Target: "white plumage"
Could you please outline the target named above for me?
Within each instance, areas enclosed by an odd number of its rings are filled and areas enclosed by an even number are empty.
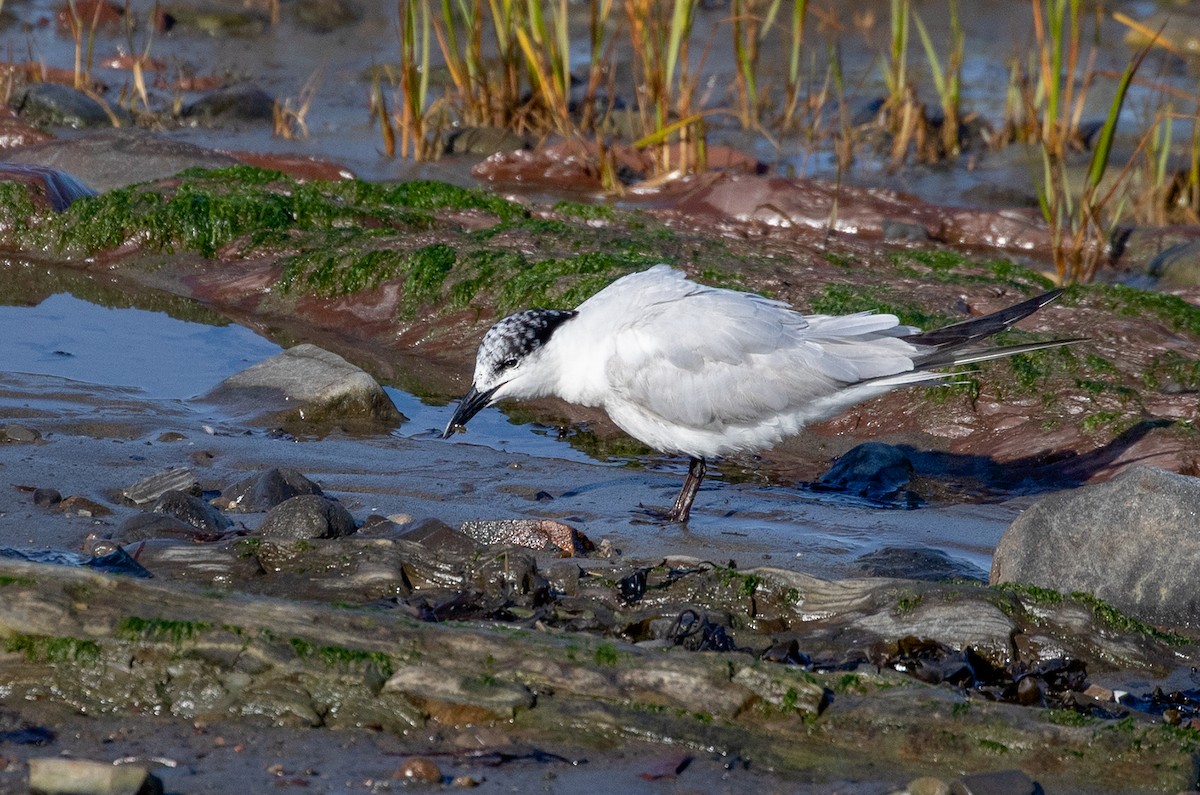
[[[890,314],[802,315],[783,303],[757,295],[696,284],[665,264],[620,278],[581,304],[575,311],[531,310],[508,317],[489,330],[480,345],[472,387],[446,428],[446,436],[485,406],[507,398],[557,397],[580,405],[603,408],[620,429],[659,451],[690,456],[693,467],[668,520],[685,521],[708,458],[763,449],[851,405],[907,384],[946,378],[928,368],[993,358],[1070,341],[960,351],[962,347],[1004,329],[1054,298],[1057,291],[1001,312],[922,335]]]

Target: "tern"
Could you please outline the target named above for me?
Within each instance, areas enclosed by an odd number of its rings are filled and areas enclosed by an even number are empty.
[[[484,408],[502,400],[553,397],[584,406],[602,408],[621,430],[659,452],[689,456],[689,471],[674,506],[662,516],[668,522],[687,522],[709,458],[767,449],[811,423],[829,418],[850,406],[907,385],[943,381],[952,375],[938,370],[1068,344],[1074,339],[980,348],[975,344],[1009,327],[1054,300],[1062,290],[1054,290],[994,313],[926,332],[901,324],[895,315],[866,312],[837,316],[799,313],[785,303],[754,294],[698,284],[668,265],[657,266],[621,277],[572,310],[530,309],[502,319],[485,334],[478,349],[472,386],[459,403],[442,435],[445,439]]]

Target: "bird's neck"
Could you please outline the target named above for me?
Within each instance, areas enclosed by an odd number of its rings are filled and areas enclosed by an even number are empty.
[[[545,393],[575,404],[593,407],[603,406],[609,392],[605,363],[610,356],[605,350],[606,343],[610,338],[602,330],[593,328],[586,316],[579,316],[563,324],[545,346],[544,353],[548,373],[553,375],[546,382],[547,389]]]

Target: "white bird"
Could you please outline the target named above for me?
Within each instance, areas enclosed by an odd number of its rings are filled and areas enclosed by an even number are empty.
[[[573,310],[531,309],[504,318],[487,331],[480,344],[471,388],[458,405],[443,434],[444,439],[482,409],[504,399],[530,399],[553,396],[578,405],[603,408],[618,428],[656,450],[690,457],[689,473],[666,521],[686,523],[709,458],[768,449],[810,423],[829,418],[849,406],[906,385],[943,380],[950,374],[931,370],[1067,344],[1075,339],[986,348],[971,347],[977,342],[1007,328],[1055,299],[1062,290],[1051,291],[996,313],[927,332],[900,324],[895,315],[864,312],[841,316],[800,314],[785,303],[754,294],[701,285],[663,264],[646,270],[621,277]]]

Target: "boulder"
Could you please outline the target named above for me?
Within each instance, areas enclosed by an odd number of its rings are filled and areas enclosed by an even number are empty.
[[[1180,627],[1200,625],[1200,593],[1195,584],[1195,572],[1200,566],[1200,479],[1153,468],[1133,466],[1108,482],[1058,493],[1035,503],[1005,531],[994,554],[990,577],[991,584],[1015,582],[1053,589],[1064,593],[1087,592],[1146,622]]]
[[[293,497],[271,509],[267,514],[259,530],[260,535],[265,539],[278,540],[300,540],[343,537],[354,533],[357,528],[357,523],[347,509],[335,501],[320,495],[308,494]]]
[[[215,388],[205,399],[221,402],[256,416],[260,421],[286,424],[334,425],[363,420],[393,427],[405,420],[377,381],[364,371],[338,355],[310,344],[300,344],[232,376]]]
[[[5,153],[5,161],[36,165],[68,172],[96,191],[106,191],[140,182],[170,177],[187,168],[217,168],[235,165],[238,161],[229,155],[221,154],[194,144],[174,140],[139,129],[121,128],[94,132],[86,136],[67,138],[35,144]]]
[[[322,495],[322,488],[297,470],[289,467],[271,469],[263,473],[242,479],[232,486],[222,495],[221,500],[224,508],[230,511],[251,512],[266,511],[293,497],[304,494]]]
[[[37,125],[50,126],[65,126],[79,129],[116,126],[118,121],[127,121],[127,115],[123,110],[111,107],[107,108],[99,102],[82,91],[56,83],[41,82],[30,84],[13,99],[11,104],[21,117]]]

